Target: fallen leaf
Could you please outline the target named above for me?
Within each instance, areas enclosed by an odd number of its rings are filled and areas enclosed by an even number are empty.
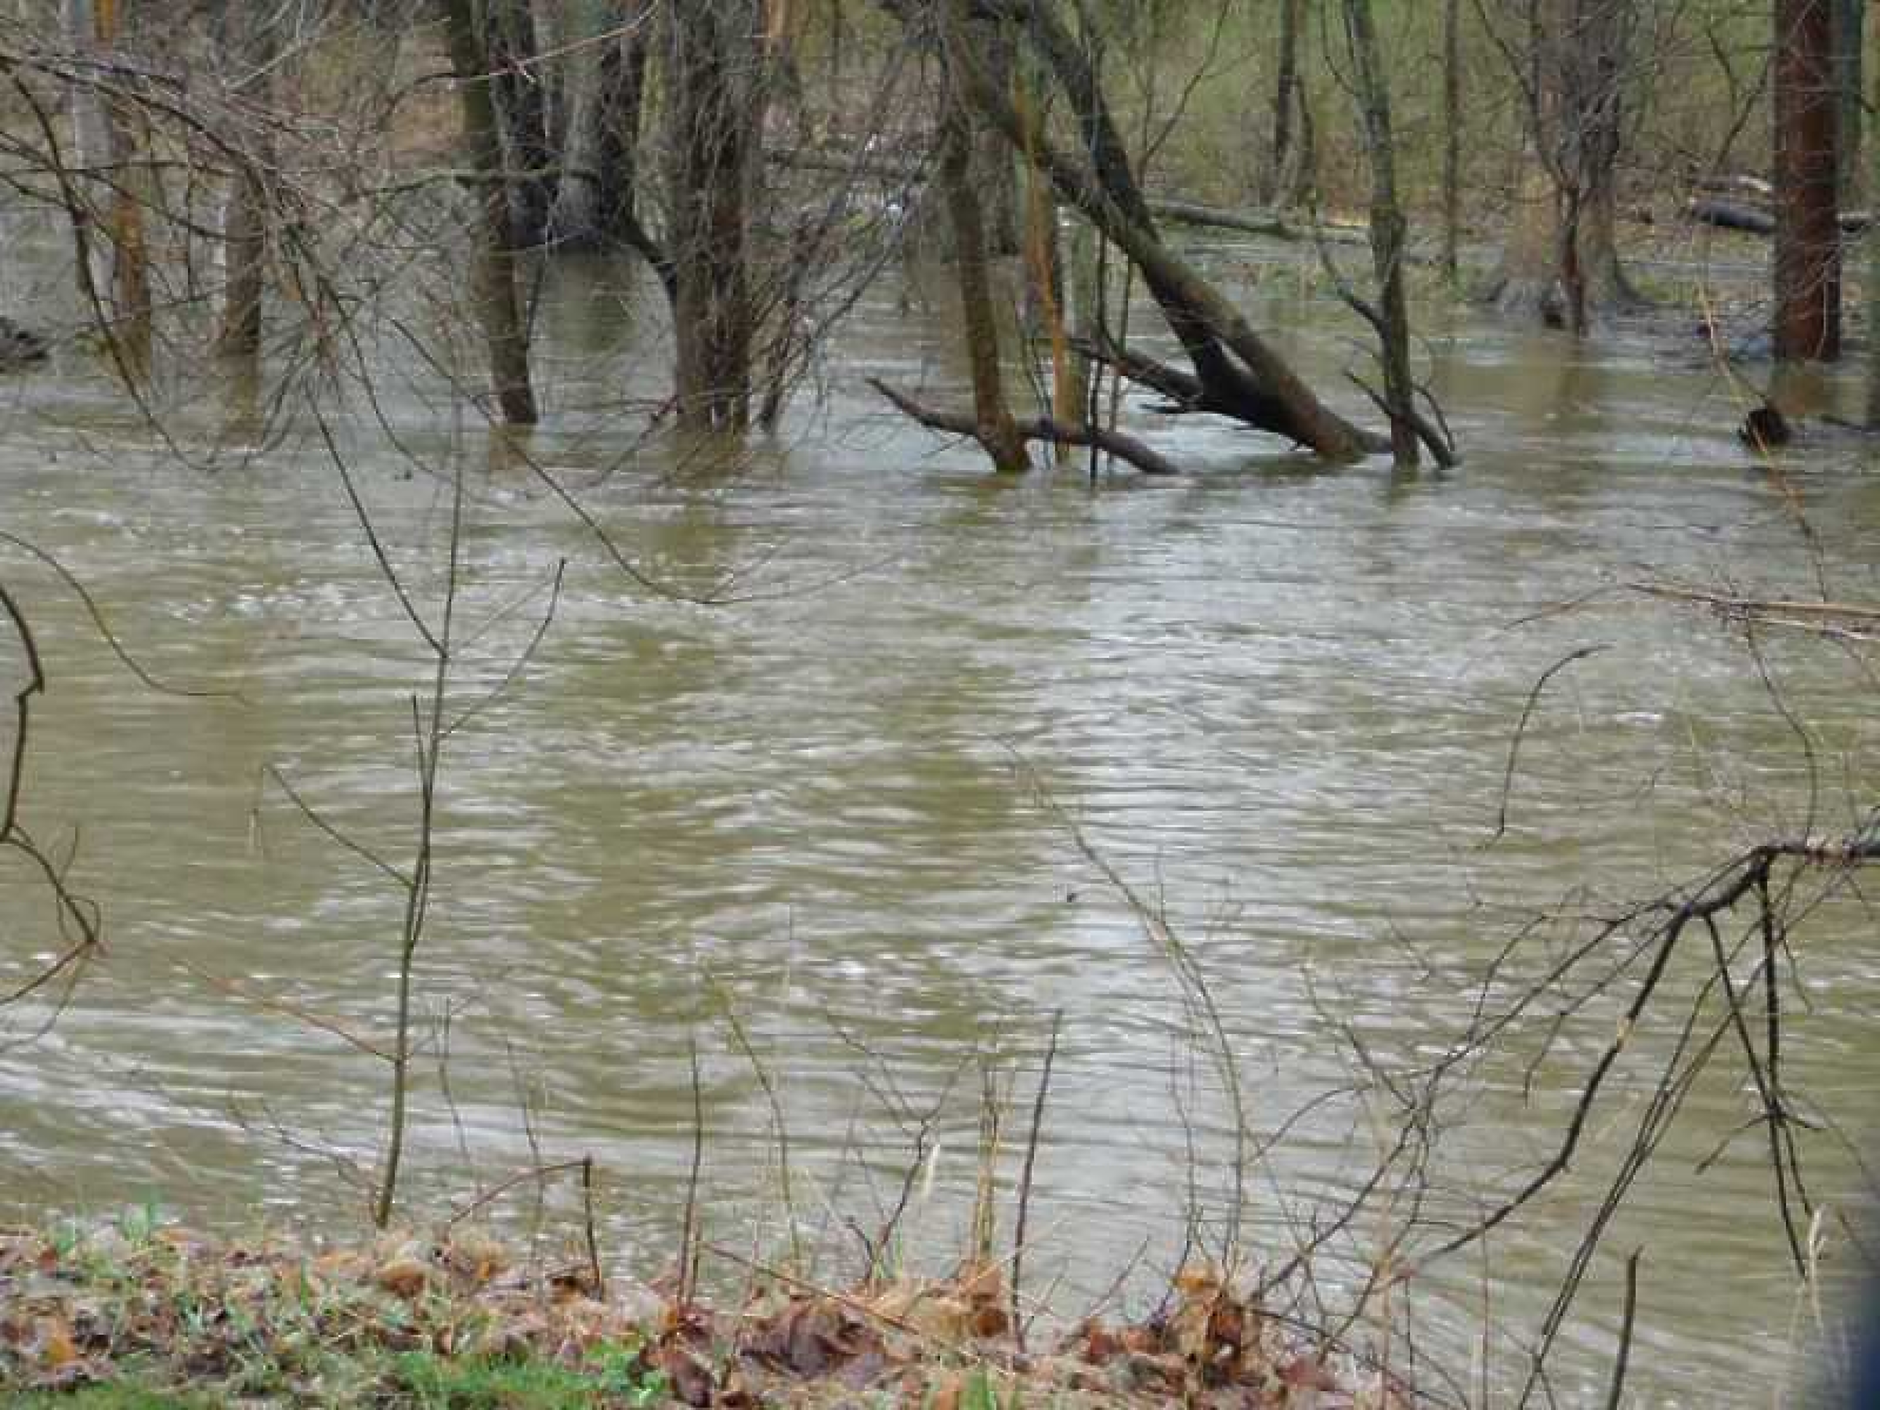
[[[409,1256],[396,1256],[374,1270],[372,1280],[375,1285],[402,1298],[412,1299],[424,1290],[430,1275],[430,1268],[423,1260]]]

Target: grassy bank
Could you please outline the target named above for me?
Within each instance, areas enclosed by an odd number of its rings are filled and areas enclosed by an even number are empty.
[[[1191,1267],[1177,1276],[1159,1313],[1135,1325],[1089,1319],[1072,1328],[1017,1325],[1018,1309],[998,1264],[969,1264],[947,1281],[895,1280],[836,1290],[722,1253],[744,1273],[736,1306],[713,1305],[667,1282],[606,1278],[588,1253],[520,1252],[473,1228],[324,1249],[270,1237],[221,1241],[144,1215],[83,1227],[0,1230],[0,1398],[31,1410],[185,1410],[222,1406],[477,1407],[505,1410],[655,1406],[925,1406],[953,1410],[1112,1405],[1276,1406],[1324,1403],[1386,1407],[1401,1401],[1377,1376],[1255,1307],[1208,1269]]]

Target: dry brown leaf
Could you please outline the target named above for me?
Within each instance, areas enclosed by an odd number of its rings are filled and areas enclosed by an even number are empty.
[[[378,1287],[408,1300],[422,1293],[428,1282],[431,1270],[426,1262],[407,1254],[394,1257],[378,1267],[372,1275],[372,1281]]]
[[[62,1317],[43,1317],[39,1323],[37,1341],[39,1362],[48,1370],[55,1371],[77,1360],[79,1353],[69,1327]]]

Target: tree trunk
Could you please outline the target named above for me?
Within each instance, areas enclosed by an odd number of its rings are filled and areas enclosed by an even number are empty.
[[[1458,285],[1461,212],[1461,144],[1462,138],[1461,29],[1460,0],[1445,0],[1443,42],[1444,151],[1442,181],[1443,228],[1442,267],[1452,286]]]
[[[680,426],[695,431],[741,431],[748,425],[754,316],[749,291],[749,250],[746,203],[756,135],[750,116],[753,95],[749,90],[758,65],[759,16],[749,0],[686,0],[670,9],[665,27],[668,47],[667,83],[673,128],[669,152],[669,232],[666,251],[671,263],[677,362],[675,391]]]
[[[503,419],[512,424],[533,424],[538,418],[530,376],[528,346],[517,293],[514,255],[511,243],[511,215],[496,107],[489,80],[490,67],[484,34],[477,22],[475,0],[441,0],[453,68],[456,73],[469,163],[476,176],[476,218],[472,234],[471,298],[485,338],[494,391]]]
[[[69,88],[69,107],[73,146],[73,163],[80,171],[71,184],[78,208],[70,212],[81,256],[77,271],[80,293],[102,323],[110,322],[114,259],[105,214],[109,201],[109,188],[101,179],[82,173],[109,170],[113,159],[111,130],[102,101],[95,89],[78,83]],[[92,0],[61,0],[61,21],[65,43],[76,54],[85,54],[97,46],[97,14]]]
[[[1410,372],[1409,325],[1403,278],[1403,255],[1407,226],[1396,195],[1395,157],[1389,93],[1369,0],[1342,0],[1372,180],[1370,226],[1378,302],[1376,318],[1384,385],[1383,404],[1390,421],[1393,459],[1398,468],[1414,468],[1420,460],[1414,385]]]
[[[1024,251],[1017,164],[1009,147],[994,127],[984,123],[972,123],[971,177],[983,215],[986,254],[995,257],[1014,257]],[[979,42],[979,54],[990,80],[1011,92],[1016,72],[1016,42],[1008,26],[1001,24],[975,24],[973,34]]]
[[[1869,268],[1866,296],[1868,312],[1867,424],[1870,429],[1880,430],[1880,211],[1866,230]],[[1872,193],[1880,200],[1880,141],[1870,141],[1868,145],[1869,177]],[[1876,73],[1872,100],[1880,104],[1880,73]]]
[[[1868,0],[1834,0],[1834,34],[1838,124],[1838,192],[1840,205],[1844,209],[1854,203],[1860,172],[1860,159],[1864,126],[1864,108],[1862,100],[1864,57],[1864,16]]]
[[[480,47],[485,61],[509,177],[507,188],[511,248],[533,247],[546,241],[554,198],[553,178],[549,174],[557,151],[549,126],[547,66],[535,63],[540,52],[535,17],[528,0],[485,0],[476,7],[483,10],[487,33]]]
[[[583,45],[568,61],[568,74],[560,86],[568,115],[555,202],[549,228],[560,247],[593,248],[613,242],[632,243],[627,229],[637,198],[638,157],[651,24],[647,0],[588,0],[579,11],[582,34],[600,42]]]
[[[154,307],[150,282],[145,212],[156,204],[155,178],[148,163],[139,159],[138,122],[140,115],[129,103],[108,101],[104,105],[110,161],[116,169],[108,227],[112,251],[112,290],[113,338],[124,374],[137,381],[149,372],[154,330]],[[117,45],[121,27],[123,0],[95,0],[96,39],[107,48]]]
[[[1285,183],[1286,165],[1291,152],[1293,118],[1297,103],[1299,38],[1304,0],[1280,0],[1276,79],[1272,111],[1271,144],[1258,192],[1260,204],[1270,208],[1278,202]]]
[[[234,174],[224,207],[223,228],[226,279],[217,351],[224,356],[254,361],[260,351],[268,225],[268,195],[263,174],[273,166],[271,145],[263,128],[257,138],[256,150],[246,153],[246,163]],[[265,102],[271,90],[273,61],[276,50],[274,22],[255,8],[238,0],[227,7],[226,60],[234,69],[233,89]]]
[[[1774,352],[1779,361],[1833,360],[1838,357],[1840,340],[1840,235],[1837,204],[1836,99],[1834,90],[1832,0],[1775,0],[1775,287]]]
[[[1520,207],[1500,269],[1487,292],[1503,311],[1538,315],[1543,322],[1584,332],[1605,312],[1642,302],[1624,274],[1616,248],[1617,173],[1623,144],[1623,93],[1637,0],[1537,0],[1526,16],[1529,30],[1525,69],[1520,74],[1526,130],[1517,199]]]
[[[946,7],[943,29],[949,71],[937,170],[952,228],[955,274],[961,298],[964,333],[973,389],[975,436],[1000,473],[1023,473],[1031,464],[1004,396],[997,320],[991,296],[982,210],[972,171],[975,143],[969,111],[952,77],[970,42],[965,0],[942,0]]]

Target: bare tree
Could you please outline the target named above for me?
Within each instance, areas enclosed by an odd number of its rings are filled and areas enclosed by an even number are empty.
[[[1276,47],[1276,75],[1272,107],[1270,147],[1257,192],[1260,202],[1268,207],[1278,203],[1284,194],[1288,162],[1292,156],[1294,115],[1301,101],[1299,70],[1300,37],[1305,0],[1279,0],[1279,28]]]
[[[1639,18],[1636,0],[1513,0],[1491,33],[1506,58],[1520,94],[1525,137],[1515,211],[1501,269],[1484,293],[1506,311],[1538,315],[1546,321],[1583,333],[1601,312],[1633,305],[1639,299],[1622,272],[1615,241],[1617,168],[1623,144],[1625,83]]]
[[[1023,472],[1031,467],[1003,393],[999,330],[992,301],[987,264],[987,242],[982,204],[972,178],[975,122],[953,78],[969,46],[984,42],[966,16],[967,0],[942,0],[941,22],[949,75],[942,118],[939,178],[952,227],[955,274],[961,300],[966,351],[971,372],[977,439],[1000,472]]]
[[[755,318],[752,299],[747,199],[760,142],[752,88],[758,66],[757,39],[762,27],[753,0],[684,0],[668,8],[664,29],[665,78],[669,104],[667,257],[670,261],[677,361],[675,391],[680,425],[695,431],[741,431],[749,422]]]
[[[1418,465],[1421,434],[1410,367],[1409,322],[1403,275],[1407,224],[1397,197],[1395,137],[1393,131],[1389,85],[1369,0],[1342,0],[1346,38],[1353,69],[1354,97],[1359,108],[1372,181],[1370,224],[1377,303],[1356,303],[1378,334],[1384,387],[1381,402],[1390,422],[1393,460],[1401,469]],[[1446,447],[1436,451],[1443,458]]]
[[[504,420],[514,424],[533,424],[538,416],[529,367],[528,342],[517,290],[511,209],[496,108],[491,85],[489,56],[474,0],[441,0],[453,66],[457,76],[465,140],[476,188],[472,193],[476,217],[472,231],[471,297],[484,334],[495,397]]]
[[[223,234],[226,277],[218,350],[232,357],[254,359],[260,350],[270,201],[263,174],[274,165],[265,125],[257,126],[254,158],[232,178],[224,209]],[[229,84],[234,93],[266,104],[272,84],[273,62],[277,51],[275,17],[246,4],[233,3],[224,10],[224,51],[233,71]]]

